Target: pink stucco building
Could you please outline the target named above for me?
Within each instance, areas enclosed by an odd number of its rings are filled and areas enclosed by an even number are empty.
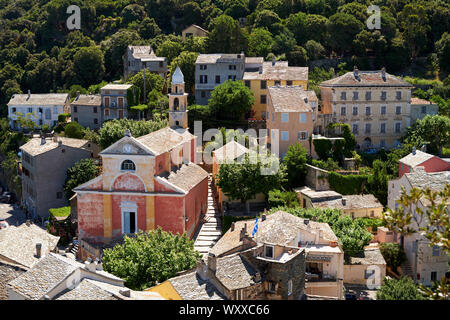
[[[399,177],[401,177],[406,173],[412,172],[412,169],[419,167],[424,167],[425,172],[437,172],[446,171],[450,170],[450,163],[436,156],[414,149],[410,154],[399,160]]]

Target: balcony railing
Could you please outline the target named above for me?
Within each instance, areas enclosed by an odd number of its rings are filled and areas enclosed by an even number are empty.
[[[326,275],[322,273],[312,273],[306,272],[306,278],[308,281],[309,282],[334,282],[336,281],[336,277],[330,275]]]

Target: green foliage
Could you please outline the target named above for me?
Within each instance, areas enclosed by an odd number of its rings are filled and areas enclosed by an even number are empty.
[[[295,187],[304,185],[304,180],[306,175],[307,151],[300,143],[296,143],[289,146],[285,156],[283,160],[283,163],[286,167],[288,179],[288,182],[291,187]]]
[[[313,141],[314,149],[320,160],[326,160],[331,157],[331,152],[333,144],[332,144],[331,140],[327,139],[314,139]]]
[[[213,20],[208,27],[209,32],[207,37],[206,44],[208,52],[213,53],[219,52],[224,53],[239,53],[247,50],[248,44],[248,35],[245,29],[241,29],[239,22],[226,15],[221,15]]]
[[[317,160],[313,159],[311,160],[311,164],[316,167],[329,171],[336,171],[341,169],[336,161],[333,161],[333,159],[329,158],[325,161],[321,160]]]
[[[70,210],[70,206],[64,206],[66,207],[54,208],[49,209],[50,214],[55,217],[65,217],[69,216],[71,212]]]
[[[402,247],[397,243],[381,243],[380,246],[380,250],[386,262],[387,266],[389,266],[395,273],[398,267],[400,266],[407,260],[406,255]]]
[[[72,190],[78,186],[95,178],[100,173],[100,169],[95,163],[93,159],[82,159],[73,166],[67,170],[66,177],[64,185],[64,189],[66,198],[68,200],[72,197],[74,193]]]
[[[260,56],[265,57],[272,51],[275,41],[274,43],[273,35],[265,28],[254,28],[251,33],[249,39],[249,56]]]
[[[331,189],[335,191],[344,195],[362,194],[367,183],[369,176],[367,175],[342,175],[338,173],[334,172],[329,172],[328,176],[328,180]]]
[[[340,242],[343,250],[346,255],[353,256],[364,251],[364,246],[368,245],[372,237],[371,233],[365,228],[364,222],[359,219],[353,219],[349,216],[343,216],[339,210],[335,209],[306,209],[298,207],[293,208],[283,207],[279,207],[277,208],[272,208],[269,212],[269,214],[281,210],[302,218],[312,219],[314,218],[318,222],[328,223],[330,227]]]
[[[372,194],[385,206],[387,205],[388,187],[388,183],[389,177],[387,173],[386,165],[380,160],[375,160],[373,163],[373,174],[369,175],[367,180],[366,189],[367,193]]]
[[[67,124],[64,129],[64,134],[66,137],[78,139],[82,139],[84,136],[84,128],[76,122],[71,122]]]
[[[111,249],[104,250],[103,265],[105,270],[125,280],[125,285],[134,290],[143,290],[153,286],[175,276],[179,272],[193,268],[201,257],[199,253],[194,250],[194,245],[193,241],[188,239],[184,233],[182,236],[174,235],[159,228],[156,230],[152,230],[147,233],[140,232],[133,237],[124,236],[124,244],[117,245]]]
[[[133,84],[133,88],[134,87],[138,88],[133,92],[134,98],[132,101],[133,103],[131,106],[139,104],[145,101],[147,97],[144,97],[144,94],[147,94],[153,90],[160,92],[162,92],[164,85],[164,79],[157,74],[152,73],[147,70],[148,69],[144,69],[137,73],[138,74],[133,75],[128,78],[127,82]],[[144,88],[144,71],[145,73],[145,91]],[[141,98],[136,99],[139,94]]]
[[[68,118],[72,115],[69,113],[62,113],[58,115],[58,122],[61,123],[66,123]]]
[[[422,300],[424,299],[418,288],[412,279],[408,277],[403,277],[397,281],[397,279],[385,278],[384,283],[376,293],[376,299],[379,300]]]
[[[84,87],[88,87],[101,81],[103,78],[105,70],[104,63],[104,59],[103,52],[97,47],[93,46],[91,47],[84,47],[79,49],[74,56],[74,72],[79,83]]]
[[[435,45],[439,60],[439,65],[441,69],[445,71],[450,73],[450,64],[449,60],[450,54],[450,33],[446,32],[442,35],[442,36],[439,41],[437,41]]]
[[[156,55],[160,57],[167,57],[169,66],[172,61],[175,58],[181,53],[182,49],[182,44],[178,42],[168,40],[164,42],[157,48]]]
[[[284,207],[288,207],[290,208],[295,207],[299,207],[300,205],[298,200],[297,193],[293,191],[284,191],[276,189],[274,190],[269,191],[268,198],[268,203],[270,208],[283,206]]]
[[[223,83],[215,87],[211,93],[211,97],[209,101],[209,105],[214,113],[221,118],[232,119],[238,120],[243,118],[244,114],[251,111],[254,101],[253,92],[240,81],[227,80]]]
[[[99,143],[103,150],[123,137],[126,129],[130,130],[132,136],[137,137],[147,134],[160,129],[166,127],[168,124],[167,120],[163,120],[147,121],[144,120],[136,121],[128,119],[116,119],[109,121],[105,122],[102,127],[99,131]]]

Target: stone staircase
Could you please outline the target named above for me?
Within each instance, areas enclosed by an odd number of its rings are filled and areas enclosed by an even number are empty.
[[[198,251],[203,255],[206,255],[209,251],[212,246],[221,238],[222,234],[222,215],[218,209],[213,196],[211,185],[211,178],[209,178],[208,185],[208,196],[207,205],[208,205],[206,214],[204,215],[196,232],[194,236],[194,249]]]
[[[414,272],[413,268],[408,260],[406,260],[401,266],[401,270],[403,274],[404,275],[409,277],[414,278]]]

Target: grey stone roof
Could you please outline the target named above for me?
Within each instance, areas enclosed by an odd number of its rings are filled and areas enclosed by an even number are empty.
[[[429,188],[436,191],[442,191],[446,185],[450,183],[450,171],[435,172],[429,173],[425,172],[424,168],[419,166],[415,168],[413,172],[405,173],[406,176],[412,186],[420,189],[424,189]]]
[[[207,64],[222,63],[220,62],[227,63],[231,63],[239,61],[241,58],[237,57],[242,55],[240,54],[228,54],[216,53],[214,54],[199,54],[197,58],[195,63],[198,64]]]
[[[353,71],[347,73],[341,76],[323,82],[318,86],[329,87],[372,87],[376,86],[391,87],[408,87],[412,88],[413,86],[409,83],[388,73],[385,73],[385,81],[382,77],[381,69],[377,71],[359,71],[358,80],[355,76]]]
[[[194,27],[198,29],[207,33],[208,31],[204,29],[197,25],[193,24],[189,26],[182,30],[184,31],[189,28],[192,27]]]
[[[101,90],[126,90],[134,85],[130,84],[120,84],[110,83],[101,88]]]
[[[312,189],[308,187],[304,187],[302,188],[298,188],[294,191],[299,192],[304,195],[311,199],[314,203],[314,201],[319,201],[323,199],[329,199],[327,198],[334,199],[338,199],[342,198],[342,195],[332,190],[318,191]]]
[[[191,140],[194,136],[190,134],[188,130],[182,129],[183,131],[179,130],[175,130],[169,127],[166,127],[159,130],[155,131],[143,136],[136,138],[139,142],[143,144],[158,155],[167,152],[171,150],[175,147],[187,141]]]
[[[216,277],[227,289],[232,290],[246,288],[256,283],[253,278],[258,272],[244,257],[237,253],[221,258],[217,258],[216,271]]]
[[[53,105],[57,106],[64,105],[69,98],[69,94],[65,93],[50,93],[46,94],[30,94],[29,98],[27,94],[14,94],[8,103],[8,105],[49,105]]]
[[[2,264],[0,261],[0,300],[8,300],[7,286],[8,282],[9,282],[20,276],[25,270],[22,269],[18,267],[10,266],[12,265]]]
[[[175,171],[171,171],[168,177],[163,177],[170,183],[185,191],[189,191],[190,190],[202,181],[208,177],[208,173],[203,169],[199,166],[193,163],[183,164],[180,169]]]
[[[268,88],[269,94],[269,99],[271,99],[275,112],[313,112],[313,108],[311,102],[317,102],[317,98],[314,91],[305,91],[302,86],[273,86]]]
[[[0,261],[24,267],[26,269],[30,268],[40,260],[36,256],[36,244],[41,242],[41,257],[48,255],[50,251],[54,250],[59,240],[59,237],[51,235],[45,230],[33,224],[27,226],[25,223],[17,227],[15,226],[10,226],[4,229],[0,229]]]
[[[232,232],[231,227],[216,243],[211,249],[210,252],[214,253],[217,256],[224,254],[233,249],[242,245],[242,240],[240,240],[240,233],[242,229],[246,226],[247,234],[251,235],[252,231],[254,227],[255,219],[236,221],[235,223],[235,227]]]
[[[399,160],[399,162],[403,163],[411,167],[415,167],[432,158],[436,156],[421,151],[416,149],[415,154],[411,153],[404,157]]]
[[[60,294],[55,297],[55,300],[121,300],[109,292],[100,287],[96,285],[97,281],[93,281],[88,279],[83,279],[76,287],[70,290],[67,290]]]
[[[222,300],[226,298],[219,292],[215,286],[208,281],[201,279],[199,275],[195,271],[176,277],[172,278],[168,280],[183,300]]]
[[[308,67],[298,67],[288,66],[288,62],[283,61],[279,61],[272,65],[272,62],[265,62],[255,59],[263,59],[261,58],[252,58],[256,60],[255,61],[263,63],[262,70],[262,74],[257,71],[245,72],[243,79],[246,80],[308,80]],[[246,63],[252,63],[246,61]]]
[[[75,98],[72,102],[71,105],[84,106],[99,106],[102,104],[101,95],[91,95],[81,94]]]
[[[59,146],[58,142],[53,141],[53,138],[45,138],[45,144],[42,145],[41,138],[33,138],[19,148],[32,156],[36,156],[52,150],[58,148]],[[57,137],[57,141],[61,141],[63,146],[75,148],[85,149],[87,150],[89,142],[88,140],[78,139],[63,137]]]
[[[364,195],[344,195],[341,199],[337,199],[318,202],[313,202],[313,207],[326,208],[330,208],[342,210],[355,209],[360,209],[367,208],[365,209],[376,208],[383,208],[383,206],[374,195],[370,194]],[[344,206],[343,199],[347,200],[346,201]]]
[[[344,264],[357,265],[386,265],[386,261],[383,257],[379,248],[366,248],[362,253],[356,256],[352,256],[348,258],[349,260]]]

